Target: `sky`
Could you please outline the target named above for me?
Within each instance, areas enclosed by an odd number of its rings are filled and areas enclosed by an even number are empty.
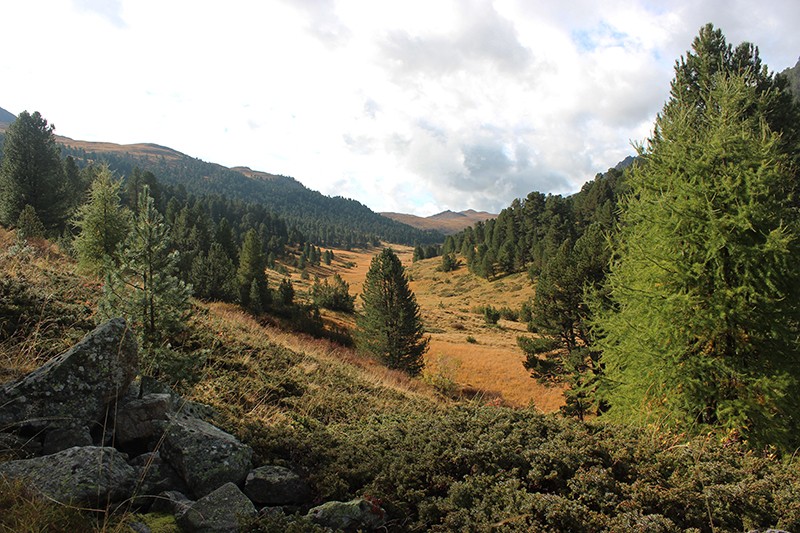
[[[626,0],[406,0],[389,2],[373,0],[0,0],[0,106],[13,113],[39,111],[64,137],[127,144],[151,141],[206,161],[290,176],[322,194],[354,198],[376,211],[393,211],[427,216],[446,210],[476,209],[495,213],[532,191],[567,195],[634,152],[634,145],[647,139],[655,117],[667,98],[675,61],[689,49],[701,26],[710,22],[722,30],[730,44],[748,41],[759,46],[763,62],[776,72],[795,65],[800,55],[800,2],[796,0]]]

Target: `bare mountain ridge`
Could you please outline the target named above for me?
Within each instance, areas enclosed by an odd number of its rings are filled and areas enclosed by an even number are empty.
[[[497,217],[497,215],[482,211],[477,211],[470,209],[464,211],[456,212],[449,210],[427,217],[421,217],[414,215],[391,212],[382,212],[380,214],[386,217],[422,230],[431,230],[440,232],[446,235],[454,234],[468,227],[473,226],[476,222],[483,221]]]

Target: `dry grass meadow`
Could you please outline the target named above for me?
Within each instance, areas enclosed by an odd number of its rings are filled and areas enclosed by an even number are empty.
[[[497,325],[487,324],[476,308],[489,305],[517,309],[533,296],[533,289],[525,273],[520,273],[490,281],[472,275],[463,264],[455,271],[446,273],[437,270],[441,258],[433,258],[412,263],[412,247],[391,245],[405,265],[411,280],[410,286],[416,295],[431,342],[426,358],[426,375],[454,382],[462,396],[483,398],[486,402],[495,402],[516,407],[533,406],[544,412],[556,411],[563,403],[563,391],[561,387],[544,385],[531,378],[522,365],[525,356],[515,342],[518,335],[529,335],[524,323],[501,319]],[[308,268],[309,279],[303,280],[296,269],[288,268],[299,298],[304,298],[315,277],[323,278],[338,273],[350,286],[350,294],[359,294],[372,257],[381,250],[334,250],[335,258],[332,264]],[[355,323],[352,316],[324,311],[325,320],[351,329]],[[277,272],[269,272],[273,285],[286,276]],[[361,304],[357,297],[356,306]]]

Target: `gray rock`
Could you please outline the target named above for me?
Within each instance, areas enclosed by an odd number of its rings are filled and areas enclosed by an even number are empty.
[[[170,465],[163,460],[158,451],[143,454],[128,462],[135,468],[137,472],[138,486],[136,492],[137,500],[137,504],[142,503],[142,497],[156,495],[165,491],[175,490],[183,492],[188,490],[185,483]]]
[[[239,526],[242,519],[253,518],[256,514],[256,510],[252,502],[232,483],[226,483],[219,488],[197,501],[185,512],[176,517],[179,526],[189,533],[227,533],[239,531]]]
[[[130,498],[136,481],[136,470],[127,464],[125,456],[114,448],[100,447],[75,447],[53,454],[31,459],[12,461],[0,464],[0,474],[12,478],[24,478],[40,492],[60,502],[96,507],[102,507],[111,502],[117,502]]]
[[[47,455],[55,453],[77,446],[91,446],[93,443],[89,428],[85,426],[75,427],[57,428],[46,433],[43,444],[42,454]]]
[[[155,500],[150,508],[150,512],[159,513],[168,513],[180,517],[195,503],[179,491],[172,490],[160,493]]]
[[[336,529],[376,529],[384,525],[386,521],[385,511],[375,503],[362,498],[358,498],[347,502],[332,501],[313,508],[308,512],[307,517],[321,526]]]
[[[252,467],[252,449],[241,442],[231,435],[208,423],[198,419],[179,415],[172,418],[167,428],[160,452],[165,461],[169,463],[187,484],[192,495],[199,498],[204,496],[227,482],[241,484]]]
[[[139,399],[134,399],[120,404],[115,419],[114,427],[116,443],[123,446],[134,441],[143,440],[155,445],[167,427],[167,420],[173,411],[171,394],[151,393]]]
[[[310,486],[298,475],[289,469],[278,466],[267,465],[252,470],[247,476],[243,492],[254,502],[258,504],[271,506],[282,505],[294,505],[306,502],[310,496]]]
[[[83,426],[91,427],[105,418],[107,404],[115,400],[127,391],[129,385],[138,371],[138,355],[135,341],[124,320],[118,317],[99,326],[76,345],[23,378],[0,387],[0,427],[25,427],[35,430],[47,428]]]

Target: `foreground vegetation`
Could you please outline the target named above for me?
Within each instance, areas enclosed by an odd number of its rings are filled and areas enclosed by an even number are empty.
[[[738,531],[770,527],[800,529],[800,464],[747,450],[738,443],[709,436],[690,438],[651,426],[646,429],[575,421],[524,409],[512,409],[473,401],[458,403],[441,400],[419,380],[391,371],[337,344],[285,332],[263,324],[233,305],[195,303],[187,331],[174,351],[178,359],[170,382],[182,395],[214,406],[216,422],[255,448],[257,463],[293,465],[307,476],[319,501],[365,495],[379,500],[390,516],[390,531],[524,531],[547,530],[602,531]],[[75,265],[55,247],[39,240],[23,251],[4,252],[0,258],[0,316],[4,317],[0,346],[4,380],[11,379],[52,357],[92,327],[97,281],[75,273]],[[22,487],[9,485],[1,499],[0,530],[34,530],[65,531],[80,528],[124,531],[126,522],[143,519],[132,512],[110,515],[76,510],[41,501]],[[267,516],[248,526],[250,531],[315,531],[313,525],[289,511]],[[0,231],[3,250],[14,249],[14,234]]]

